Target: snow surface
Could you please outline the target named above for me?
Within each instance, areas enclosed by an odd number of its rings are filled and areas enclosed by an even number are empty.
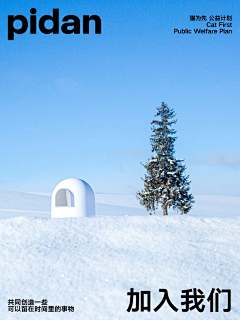
[[[240,273],[240,197],[195,196],[196,204],[193,213],[188,215],[150,216],[135,201],[134,196],[112,195],[96,195],[97,218],[88,218],[50,219],[50,197],[9,191],[0,191],[0,248],[1,252],[0,273],[0,319],[76,319],[81,320],[112,319],[240,319]],[[185,314],[181,310],[181,290],[195,288],[201,289],[207,297],[212,288],[232,289],[232,311],[228,313],[221,312],[226,306],[226,295],[220,295],[220,313],[209,313],[209,304],[205,301],[206,309],[202,314],[194,310]],[[176,313],[165,304],[158,312],[129,313],[126,311],[129,301],[127,293],[131,287],[137,291],[150,290],[152,294],[152,309],[162,300],[158,288],[168,289],[170,299],[180,310]],[[41,314],[11,313],[7,311],[7,302],[9,298],[18,299],[28,298],[36,300],[47,299],[50,305],[71,305],[75,307],[75,313]]]

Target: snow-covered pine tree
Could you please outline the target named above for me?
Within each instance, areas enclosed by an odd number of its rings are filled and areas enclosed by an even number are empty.
[[[142,180],[144,181],[144,189],[137,193],[137,197],[142,205],[146,207],[147,210],[154,213],[160,204],[163,210],[163,215],[167,215],[167,208],[171,208],[176,209],[185,214],[189,212],[194,202],[193,197],[189,192],[190,188],[189,187],[190,184],[189,177],[184,174],[186,167],[182,163],[183,160],[176,159],[174,155],[174,143],[177,138],[175,135],[176,131],[170,127],[178,121],[174,119],[175,115],[174,110],[169,108],[163,101],[160,107],[157,108],[157,113],[154,117],[160,117],[160,119],[151,121],[153,133],[150,138],[153,155],[146,164],[142,164],[145,168],[147,172]]]

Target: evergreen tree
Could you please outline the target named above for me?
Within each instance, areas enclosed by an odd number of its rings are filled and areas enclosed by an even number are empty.
[[[189,212],[194,202],[193,197],[189,192],[190,188],[190,184],[189,177],[184,174],[186,166],[182,164],[182,160],[176,159],[174,155],[174,143],[177,138],[175,135],[176,131],[170,127],[178,121],[174,120],[175,114],[173,109],[169,109],[167,105],[163,101],[160,107],[157,108],[157,113],[154,117],[160,117],[160,119],[151,121],[153,133],[150,138],[153,154],[146,164],[142,164],[145,168],[147,172],[142,180],[144,181],[144,189],[137,193],[137,197],[142,205],[146,207],[147,210],[154,213],[160,204],[163,210],[163,215],[167,215],[167,208],[171,208],[180,210],[181,214],[185,214]]]

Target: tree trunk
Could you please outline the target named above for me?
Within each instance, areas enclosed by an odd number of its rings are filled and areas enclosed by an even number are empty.
[[[163,208],[163,215],[168,215],[167,210],[166,199],[164,199]]]

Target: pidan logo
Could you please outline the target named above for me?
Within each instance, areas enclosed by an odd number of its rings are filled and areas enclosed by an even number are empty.
[[[37,10],[34,8],[30,8],[30,16],[28,20],[24,15],[8,15],[8,40],[14,40],[15,35],[18,34],[18,35],[23,34],[29,30],[30,34],[37,34],[39,31],[44,34],[58,34],[61,32],[65,34],[89,34],[90,26],[90,22],[94,23],[95,34],[101,34],[102,30],[102,25],[101,18],[97,15],[83,15],[82,19],[75,15],[68,15],[64,16],[60,23],[59,16],[59,9],[55,8],[53,10],[52,15],[43,15],[38,20],[37,14]]]

